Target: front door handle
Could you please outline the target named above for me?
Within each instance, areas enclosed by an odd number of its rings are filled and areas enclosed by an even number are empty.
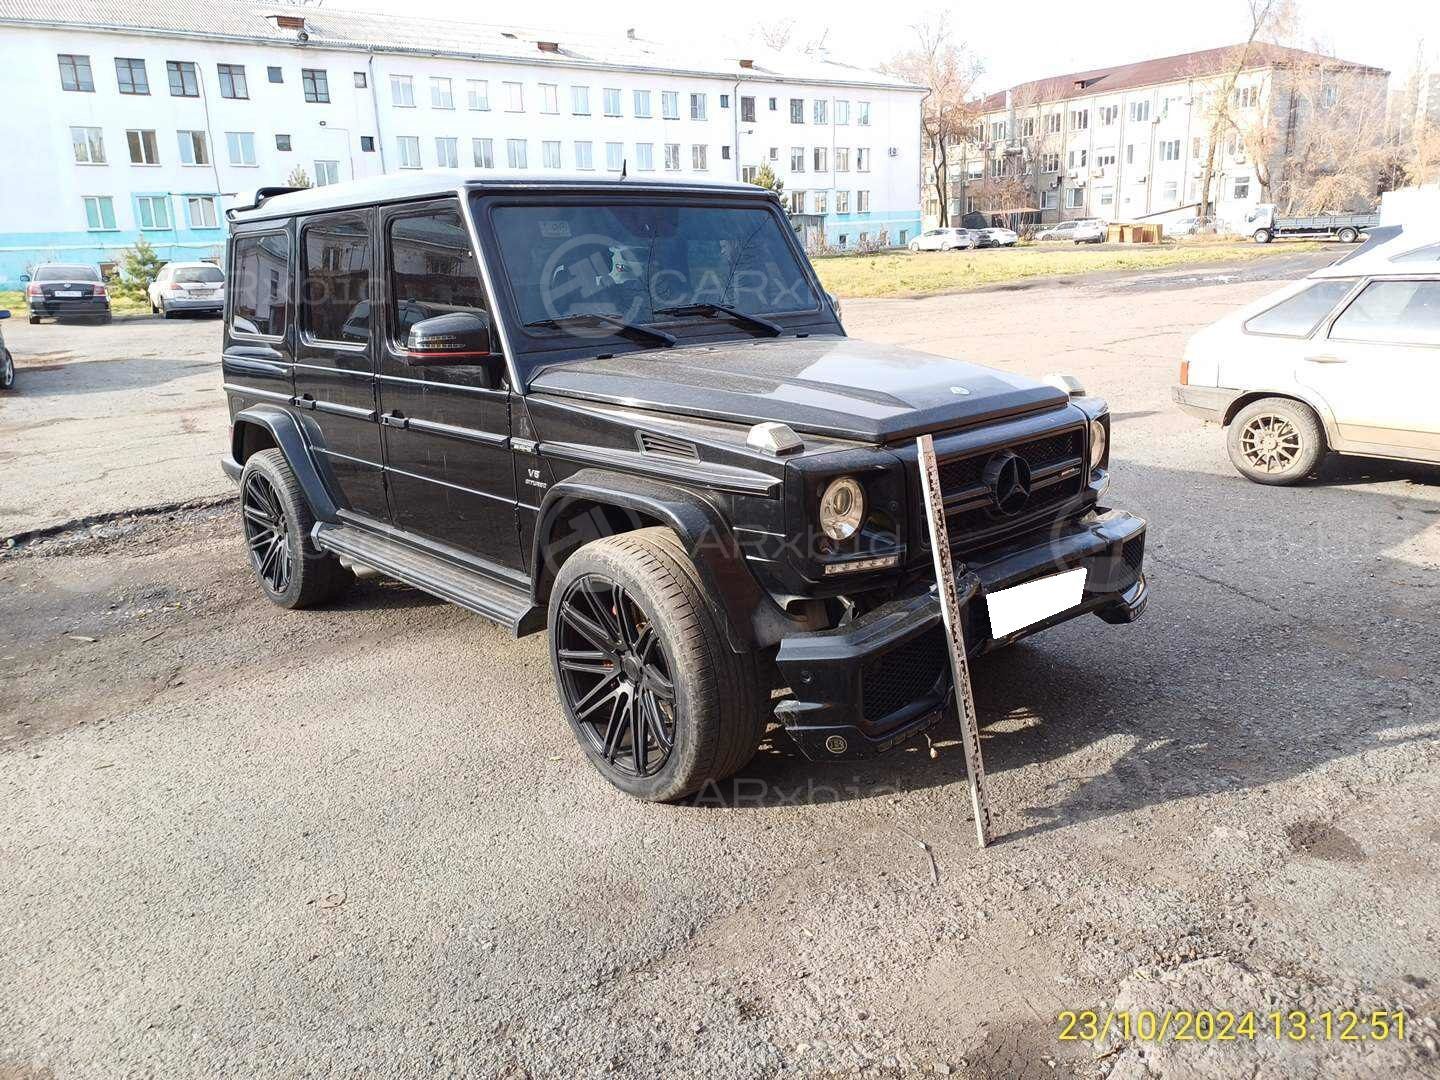
[[[1318,364],[1342,364],[1347,362],[1344,358],[1331,354],[1318,354],[1304,357],[1307,362]]]
[[[402,428],[406,427],[407,419],[402,413],[394,412],[388,412],[380,414],[380,421],[382,425],[398,428]]]

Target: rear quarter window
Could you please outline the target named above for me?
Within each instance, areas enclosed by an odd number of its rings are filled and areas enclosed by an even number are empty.
[[[290,291],[290,248],[288,236],[281,234],[238,236],[233,239],[231,287],[231,328],[233,332],[283,338],[288,324],[287,298]]]
[[[1317,282],[1263,312],[1252,317],[1244,323],[1244,329],[1250,333],[1301,338],[1307,337],[1354,286],[1354,280],[1337,279]]]

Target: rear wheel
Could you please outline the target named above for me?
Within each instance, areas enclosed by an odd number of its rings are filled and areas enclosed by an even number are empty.
[[[1263,228],[1259,228],[1253,234],[1253,238],[1256,243],[1263,244],[1267,244],[1273,239],[1273,235],[1269,229]]]
[[[6,349],[0,349],[0,390],[8,390],[13,387],[15,380],[15,368],[12,354]]]
[[[754,653],[735,654],[727,644],[724,615],[707,600],[699,574],[678,539],[668,529],[652,528],[594,541],[573,555],[563,566],[553,588],[549,609],[551,659],[559,695],[571,727],[586,755],[609,783],[646,802],[678,800],[736,772],[752,758],[766,729],[758,667]]]
[[[1359,236],[1358,231],[1353,228],[1347,227],[1339,230],[1337,237],[1340,242],[1349,244],[1356,242]]]
[[[1252,403],[1241,410],[1230,424],[1226,445],[1232,462],[1240,473],[1254,482],[1276,486],[1296,484],[1313,472],[1325,450],[1324,435],[1319,419],[1309,407],[1294,400],[1282,398],[1266,398]]]
[[[256,452],[247,460],[240,482],[242,523],[251,565],[267,598],[280,607],[303,608],[321,604],[341,594],[354,580],[353,572],[339,563],[335,556],[315,548],[310,537],[315,521],[295,476],[279,448]]]

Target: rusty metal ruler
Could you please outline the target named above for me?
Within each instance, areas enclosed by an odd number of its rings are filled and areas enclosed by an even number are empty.
[[[951,556],[937,461],[932,437],[926,433],[917,440],[921,484],[928,523],[930,541],[937,577],[937,587],[950,655],[954,687],[978,845],[982,849],[990,843],[991,817],[964,634],[964,628],[957,594],[954,563]]]

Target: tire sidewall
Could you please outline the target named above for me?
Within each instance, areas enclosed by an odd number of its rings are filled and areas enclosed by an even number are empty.
[[[0,357],[0,389],[9,390],[13,387],[15,380],[15,370],[13,356],[7,348]]]
[[[260,575],[246,537],[246,557],[256,581],[271,602],[284,607],[293,607],[298,604],[303,586],[304,562],[306,555],[306,541],[303,533],[308,515],[300,513],[289,493],[286,474],[290,472],[287,464],[275,462],[267,451],[254,454],[247,462],[241,475],[241,524],[244,537],[244,494],[247,483],[253,475],[258,474],[267,481],[286,518],[286,541],[291,563],[291,572],[287,587],[283,592],[276,592]]]
[[[1319,419],[1311,409],[1302,403],[1282,398],[1266,398],[1252,403],[1241,410],[1232,421],[1227,432],[1227,449],[1233,465],[1246,478],[1257,483],[1273,486],[1286,486],[1298,483],[1315,471],[1326,451],[1323,432]],[[1264,414],[1274,414],[1286,418],[1301,435],[1301,449],[1296,461],[1291,467],[1281,472],[1269,473],[1257,469],[1245,458],[1240,446],[1243,430],[1255,417]]]
[[[698,712],[710,704],[698,698],[697,679],[686,650],[679,646],[684,632],[679,621],[685,616],[659,595],[655,578],[636,567],[625,553],[602,543],[580,550],[564,564],[553,587],[549,607],[549,649],[556,690],[571,730],[587,757],[607,781],[628,794],[646,801],[665,801],[686,793],[682,778],[693,772],[700,752],[696,719]],[[673,748],[663,767],[651,776],[637,777],[616,771],[594,747],[583,723],[576,718],[562,680],[558,659],[560,612],[563,599],[575,582],[593,573],[621,586],[634,598],[655,629],[675,687],[675,727]]]

